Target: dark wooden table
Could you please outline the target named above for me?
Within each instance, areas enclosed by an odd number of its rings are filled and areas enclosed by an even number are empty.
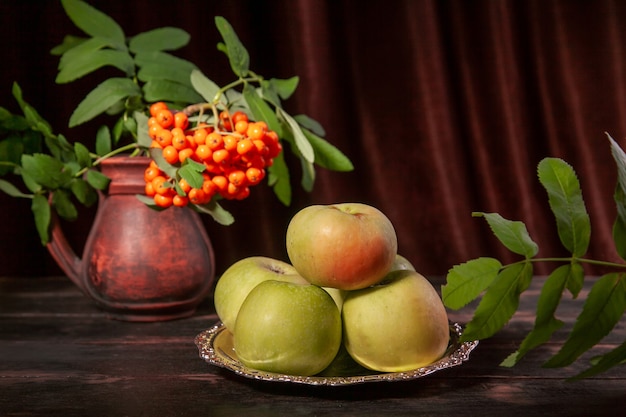
[[[339,387],[315,387],[282,383],[253,381],[209,365],[200,359],[194,341],[194,336],[217,322],[211,299],[207,300],[193,317],[176,321],[142,324],[109,320],[65,278],[0,278],[0,416],[323,416],[348,415],[361,417],[390,415],[397,416],[626,416],[626,377],[624,365],[594,378],[573,382],[565,380],[586,366],[582,362],[565,369],[542,369],[541,364],[557,350],[564,333],[557,334],[557,340],[531,353],[513,369],[498,366],[531,327],[537,289],[531,290],[522,297],[522,309],[506,329],[491,339],[482,341],[465,364],[407,382],[385,382]],[[596,353],[610,349],[626,339],[626,323],[623,319],[618,330],[599,346]],[[559,312],[560,318],[570,322],[582,301],[567,301]],[[469,319],[468,312],[450,313],[451,320],[465,322]]]

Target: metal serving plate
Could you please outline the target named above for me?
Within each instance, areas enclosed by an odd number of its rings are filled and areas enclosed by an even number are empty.
[[[231,371],[241,376],[256,380],[323,386],[341,386],[384,381],[385,382],[404,381],[423,377],[441,370],[459,365],[468,360],[472,350],[478,345],[478,341],[460,342],[462,331],[461,325],[457,323],[450,323],[450,344],[443,357],[430,365],[413,370],[403,372],[385,373],[379,373],[367,370],[357,365],[338,371],[340,375],[324,372],[315,376],[304,376],[277,374],[248,368],[239,361],[233,345],[233,336],[222,323],[218,322],[213,327],[198,334],[195,339],[195,343],[199,350],[199,356],[208,363]]]

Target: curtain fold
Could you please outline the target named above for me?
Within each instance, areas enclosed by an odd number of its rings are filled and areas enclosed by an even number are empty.
[[[289,156],[293,190],[292,206],[283,206],[266,186],[255,187],[248,201],[223,204],[236,216],[236,224],[226,228],[205,217],[204,221],[218,253],[218,272],[243,256],[262,255],[285,259],[284,235],[290,217],[306,205],[360,200],[386,212],[398,230],[399,250],[426,275],[444,275],[453,265],[480,256],[495,256],[509,263],[520,258],[500,246],[483,219],[471,217],[473,211],[498,212],[507,219],[524,221],[542,256],[564,255],[546,195],[537,178],[536,166],[543,157],[561,157],[576,169],[592,224],[591,257],[617,261],[610,231],[616,212],[612,197],[617,174],[605,132],[626,147],[626,3],[617,0],[577,1],[558,0],[500,1],[420,0],[233,0],[226,2],[179,2],[171,13],[146,13],[154,4],[147,0],[132,2],[94,0],[89,2],[121,23],[130,35],[160,26],[180,26],[192,35],[191,42],[180,54],[198,65],[209,77],[222,85],[232,80],[226,59],[215,47],[219,36],[213,25],[213,16],[222,15],[229,20],[249,50],[252,68],[261,74],[283,78],[300,76],[298,91],[284,106],[293,114],[306,113],[324,125],[327,139],[350,157],[356,170],[344,174],[319,169],[312,193],[300,189],[301,166]],[[72,130],[65,125],[75,105],[95,85],[96,75],[71,85],[54,85],[57,61],[47,53],[67,33],[80,34],[64,14],[59,2],[25,2],[0,3],[0,32],[7,46],[1,50],[0,106],[16,110],[9,93],[12,81],[20,81],[27,99],[70,140],[92,140],[98,125]],[[28,206],[0,194],[0,213],[6,221],[0,224],[0,275],[44,275],[60,273],[39,243]],[[91,222],[89,214],[66,227],[69,240],[80,248]],[[537,273],[549,273],[548,266],[538,266]]]

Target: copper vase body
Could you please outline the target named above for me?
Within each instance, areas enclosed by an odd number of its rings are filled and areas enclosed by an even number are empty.
[[[107,194],[101,194],[95,218],[84,247],[82,259],[76,255],[65,238],[58,221],[53,221],[51,241],[48,245],[49,252],[72,281],[103,310],[112,318],[129,321],[157,321],[175,319],[190,316],[211,290],[214,279],[215,268],[213,248],[198,213],[188,208],[173,207],[160,211],[149,208],[135,196],[144,192],[144,173],[150,159],[142,157],[114,157],[102,162],[102,172],[111,179]]]

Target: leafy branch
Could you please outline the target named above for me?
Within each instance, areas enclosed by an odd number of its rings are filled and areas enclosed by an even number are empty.
[[[533,275],[533,265],[538,262],[559,262],[563,264],[555,268],[545,280],[538,301],[534,326],[517,349],[502,362],[502,366],[514,366],[529,351],[549,341],[555,331],[565,324],[556,317],[556,311],[566,290],[576,299],[582,289],[585,277],[584,264],[600,265],[614,270],[595,280],[572,329],[559,351],[545,363],[544,367],[563,367],[571,364],[598,343],[614,329],[626,310],[626,264],[584,258],[590,242],[591,226],[576,173],[570,165],[558,158],[545,158],[538,165],[538,179],[547,192],[550,208],[555,217],[558,235],[563,246],[571,255],[570,257],[537,258],[538,246],[531,238],[524,223],[505,219],[497,213],[472,213],[485,219],[496,237],[508,250],[523,257],[520,261],[504,265],[497,259],[486,257],[478,258],[453,267],[449,272],[442,293],[444,304],[451,309],[460,309],[476,299],[480,300],[462,338],[466,340],[485,339],[491,337],[505,326],[517,310],[520,296],[530,285]],[[618,253],[622,259],[626,259],[626,154],[612,138],[607,135],[618,170],[618,179],[614,197],[617,207],[617,216],[613,229],[613,239]],[[621,345],[609,352],[594,358],[590,367],[574,377],[580,378],[594,375],[626,362],[626,340]]]
[[[157,28],[129,37],[115,20],[81,0],[60,0],[69,19],[87,36],[66,36],[61,44],[52,49],[51,54],[59,57],[57,84],[67,84],[105,67],[119,71],[118,75],[103,80],[79,102],[69,118],[69,128],[81,125],[105,114],[116,118],[111,128],[102,125],[96,133],[95,152],[90,151],[80,142],[70,143],[63,135],[54,133],[50,124],[42,118],[34,108],[24,101],[19,86],[14,83],[13,94],[25,116],[14,115],[0,107],[0,175],[11,173],[20,176],[29,192],[23,192],[7,180],[0,180],[0,190],[12,196],[32,199],[32,209],[42,243],[46,245],[52,209],[64,219],[74,219],[78,215],[73,198],[86,205],[92,204],[97,198],[97,190],[105,190],[109,180],[96,169],[101,161],[121,153],[139,154],[148,152],[152,141],[148,133],[148,115],[150,103],[165,101],[170,108],[193,114],[197,123],[216,123],[219,111],[241,111],[258,121],[262,120],[285,142],[300,161],[302,172],[301,186],[311,192],[315,179],[315,166],[337,171],[352,171],[353,164],[341,151],[324,139],[325,131],[319,123],[306,115],[290,115],[282,106],[282,102],[292,96],[298,85],[298,76],[287,79],[266,78],[250,70],[249,54],[232,27],[222,16],[215,17],[215,24],[223,40],[216,47],[226,55],[236,79],[221,87],[204,75],[196,65],[171,53],[187,45],[191,36],[181,28],[168,27]],[[291,185],[288,167],[282,151],[268,170],[268,184],[282,203],[288,206],[291,202]],[[192,184],[204,168],[190,160],[178,168],[170,165],[154,150],[149,153],[164,172],[168,172],[172,178],[185,178]],[[212,216],[222,224],[232,224],[232,216],[219,206],[217,195],[208,205],[193,207]],[[130,143],[122,144],[122,138],[130,138]]]

